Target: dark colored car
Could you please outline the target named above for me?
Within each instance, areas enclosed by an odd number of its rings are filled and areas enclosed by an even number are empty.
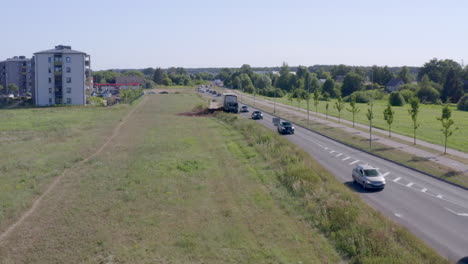
[[[245,105],[241,107],[240,112],[249,112],[248,106]]]
[[[258,119],[263,119],[263,114],[259,111],[253,111],[251,117],[251,118],[255,120]]]
[[[294,127],[290,122],[286,122],[284,121],[279,123],[277,129],[280,134],[294,134]]]
[[[158,94],[168,94],[168,92],[166,91],[162,91]]]

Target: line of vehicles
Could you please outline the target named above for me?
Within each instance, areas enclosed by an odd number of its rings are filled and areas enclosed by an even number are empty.
[[[378,169],[368,164],[358,164],[353,168],[352,173],[353,182],[360,185],[364,190],[371,189],[383,189],[386,184],[385,178]],[[199,88],[199,92],[208,92],[213,95],[222,98],[220,99],[213,99],[208,109],[213,111],[222,110],[226,112],[239,113],[237,112],[245,113],[249,113],[249,108],[245,105],[241,106],[240,111],[238,106],[237,95],[233,93],[223,93],[222,95],[214,90],[204,90]],[[292,123],[287,121],[281,121],[279,117],[274,117],[272,121],[277,128],[277,132],[282,135],[287,134],[293,135],[295,133],[295,129]],[[254,110],[251,115],[251,119],[256,120],[260,120],[264,117],[262,112],[258,110]]]

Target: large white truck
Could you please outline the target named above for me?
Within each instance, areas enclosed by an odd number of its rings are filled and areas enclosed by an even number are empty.
[[[233,93],[223,93],[221,98],[217,99],[212,99],[212,102],[210,103],[209,110],[212,111],[222,110],[226,112],[237,113],[238,113],[239,109],[238,108],[238,104],[237,95]]]

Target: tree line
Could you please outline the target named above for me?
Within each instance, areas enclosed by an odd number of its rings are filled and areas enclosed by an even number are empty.
[[[418,98],[421,103],[430,104],[441,104],[445,102],[457,103],[460,110],[468,110],[468,96],[464,95],[468,90],[468,67],[464,67],[453,60],[444,60],[432,59],[419,68],[405,66],[398,68],[383,67],[377,66],[367,67],[342,65],[310,67],[302,66],[295,67],[295,72],[285,63],[275,72],[256,73],[249,64],[244,64],[239,69],[224,68],[214,77],[223,81],[226,87],[242,90],[249,93],[273,97],[282,97],[287,95],[293,99],[306,99],[318,89],[320,90],[320,100],[342,97],[348,103],[353,95],[359,103],[368,103],[371,97],[378,99],[384,98],[386,86],[391,79],[401,80],[402,85],[390,95],[390,103],[394,106],[403,105],[412,98]]]

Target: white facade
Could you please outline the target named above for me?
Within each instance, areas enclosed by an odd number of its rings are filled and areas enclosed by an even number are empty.
[[[55,49],[36,53],[34,58],[35,62],[35,82],[34,103],[38,106],[48,106],[57,104],[70,105],[86,105],[86,65],[89,65],[89,56],[82,52],[74,51],[68,46],[56,46]]]

